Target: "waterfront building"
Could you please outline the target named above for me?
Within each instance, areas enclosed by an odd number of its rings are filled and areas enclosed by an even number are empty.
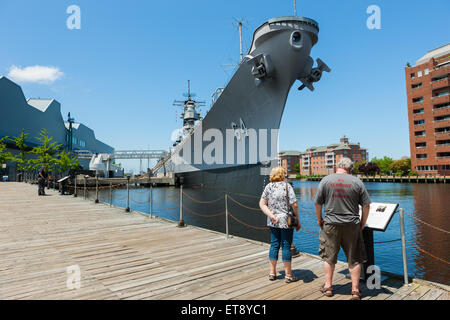
[[[288,176],[297,175],[298,172],[295,169],[296,164],[299,164],[299,160],[301,152],[297,151],[283,151],[279,152],[279,161],[280,159],[279,165],[283,167],[287,173]]]
[[[301,153],[299,158],[300,168],[300,175],[327,175],[336,172],[336,165],[341,158],[346,157],[350,158],[355,163],[360,163],[364,161],[368,161],[368,153],[366,149],[360,147],[360,143],[350,143],[348,139],[345,135],[340,139],[340,144],[330,144],[325,146],[313,147],[308,148],[306,151]]]
[[[409,127],[409,133],[412,170],[422,175],[429,174],[438,174],[442,175],[450,173],[450,88],[449,80],[450,64],[450,44],[430,51],[417,61],[415,66],[406,65],[405,70]]]
[[[37,146],[40,142],[35,138],[39,136],[42,129],[46,129],[51,137],[67,151],[69,143],[69,123],[64,121],[61,112],[61,104],[54,99],[38,99],[32,98],[26,99],[20,86],[7,78],[0,75],[0,138],[7,136],[11,138],[19,135],[23,128],[28,135],[25,143],[31,148]],[[71,144],[72,150],[78,150],[93,154],[100,153],[114,153],[114,148],[101,141],[96,139],[94,131],[81,123],[73,123],[72,127]],[[11,179],[15,179],[15,165],[8,162],[6,171]],[[79,159],[80,163],[87,171],[89,168],[89,159]],[[8,150],[14,154],[18,152],[11,143],[8,143]]]

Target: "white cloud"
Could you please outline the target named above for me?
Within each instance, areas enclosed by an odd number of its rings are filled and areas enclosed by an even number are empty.
[[[46,66],[40,66],[38,65],[25,67],[23,68],[13,65],[11,66],[7,77],[14,81],[23,83],[26,82],[46,84],[50,84],[59,79],[65,74],[56,67]]]

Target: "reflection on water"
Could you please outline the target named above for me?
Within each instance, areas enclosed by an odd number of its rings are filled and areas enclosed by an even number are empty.
[[[449,208],[450,202],[450,186],[446,184],[410,184],[365,182],[366,186],[373,202],[399,203],[399,208],[403,208],[405,212],[443,230],[450,230]],[[406,239],[420,248],[445,261],[450,262],[450,252],[449,248],[450,234],[433,228],[418,221],[405,214]],[[407,242],[408,271],[409,275],[415,277],[446,284],[450,283],[450,265],[419,251]],[[400,241],[375,244],[375,262],[383,270],[398,274],[403,274],[401,247]],[[300,206],[313,213],[314,209],[313,199],[319,182],[302,182],[296,181],[294,185],[299,200]],[[400,239],[400,225],[399,214],[396,212],[385,232],[374,231],[374,242]],[[296,246],[306,252],[317,254],[319,243],[317,237],[301,231],[295,235]],[[301,220],[304,227],[318,234],[320,230],[313,216],[301,211]],[[342,250],[339,255],[339,260],[346,260]]]
[[[405,212],[443,230],[450,230],[449,207],[450,186],[446,184],[410,184],[365,182],[366,186],[373,202],[397,203]],[[183,218],[187,224],[196,225],[225,233],[225,204],[223,200],[212,201],[218,196],[212,194],[202,194],[202,200],[207,203],[198,203],[184,195]],[[420,248],[445,261],[450,262],[450,253],[449,246],[450,234],[431,227],[405,215],[406,239]],[[450,285],[450,265],[423,253],[407,242],[408,271],[410,276]],[[230,233],[248,238],[269,241],[268,231],[260,229],[265,225],[265,216],[260,212],[250,209],[243,209],[231,200],[228,200],[229,210],[238,220],[230,217],[229,222]],[[319,182],[295,181],[294,186],[300,207],[312,213],[301,210],[300,215],[302,226],[316,233],[321,232],[316,222],[313,199]],[[153,215],[176,221],[179,219],[179,188],[153,188]],[[400,240],[395,242],[375,244],[375,262],[382,270],[398,274],[403,274],[401,246]],[[317,236],[304,231],[294,232],[294,243],[299,250],[307,253],[318,254],[319,241]],[[130,190],[130,209],[146,213],[150,213],[150,189]],[[374,231],[374,242],[400,239],[400,220],[396,212],[385,232]],[[258,198],[241,195],[230,195],[237,201],[251,208],[258,207]],[[113,190],[113,205],[126,207],[126,189]],[[109,190],[102,190],[99,194],[100,201],[109,203]],[[200,190],[186,189],[185,193],[199,196]],[[341,250],[338,260],[346,261],[345,256]],[[90,198],[95,197],[95,193],[91,191]]]

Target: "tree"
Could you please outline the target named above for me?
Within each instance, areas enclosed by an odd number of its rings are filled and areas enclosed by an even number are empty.
[[[28,147],[25,142],[26,138],[29,134],[30,133],[25,133],[24,129],[23,128],[21,132],[18,136],[11,139],[19,150],[19,154],[11,159],[17,164],[17,171],[21,172],[28,171],[31,169],[30,160],[26,159],[26,155]]]
[[[57,168],[59,172],[64,173],[66,173],[68,170],[73,169],[75,170],[80,168],[81,166],[79,163],[78,158],[75,156],[71,156],[69,152],[63,151],[61,151],[58,155],[55,163]]]
[[[390,166],[394,160],[392,158],[385,156],[384,157],[380,159],[376,158],[377,157],[372,158],[371,162],[377,164],[377,165],[382,173],[385,174],[389,174],[391,170]]]
[[[34,148],[30,151],[38,156],[37,158],[30,161],[34,164],[34,168],[36,168],[45,165],[49,171],[55,171],[57,164],[57,160],[56,156],[58,152],[59,152],[61,148],[61,144],[57,144],[57,142],[53,141],[53,137],[49,137],[47,129],[42,129],[40,133],[40,137],[35,138],[42,144]]]
[[[354,174],[356,174],[360,172],[359,169],[361,166],[366,164],[366,161],[363,160],[362,162],[355,162],[351,173]]]
[[[391,163],[390,168],[393,172],[398,174],[402,176],[407,175],[410,173],[411,169],[411,159],[409,158],[405,158],[407,159],[402,159],[394,161]]]
[[[375,175],[375,173],[379,173],[380,171],[380,169],[377,164],[372,162],[362,164],[359,168],[359,171],[367,176],[367,175],[371,174]]]
[[[5,163],[10,160],[12,156],[11,153],[6,151],[6,145],[5,141],[8,140],[8,137],[2,137],[4,138],[0,138],[0,171],[3,167],[2,168],[3,164],[7,164]]]

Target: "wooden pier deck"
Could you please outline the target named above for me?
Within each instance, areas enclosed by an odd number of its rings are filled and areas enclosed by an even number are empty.
[[[318,291],[324,281],[322,263],[317,257],[303,254],[293,259],[293,272],[301,281],[285,285],[282,274],[277,281],[268,281],[268,245],[237,238],[226,239],[222,234],[194,227],[177,228],[176,223],[147,217],[137,213],[126,213],[121,209],[70,196],[62,196],[48,189],[46,197],[37,197],[37,186],[21,183],[0,183],[0,299],[177,299],[181,300],[202,299],[247,299],[251,300],[276,299],[350,299],[350,280],[344,276],[345,263],[337,263],[333,298],[327,298]],[[434,299],[448,300],[449,292],[446,287],[424,282],[414,282],[409,286],[402,286],[401,279],[389,278],[383,282],[381,290],[369,290],[361,284],[364,299]],[[67,267],[75,265],[79,267],[81,274],[81,289],[67,289]],[[282,270],[281,262],[278,270]]]

